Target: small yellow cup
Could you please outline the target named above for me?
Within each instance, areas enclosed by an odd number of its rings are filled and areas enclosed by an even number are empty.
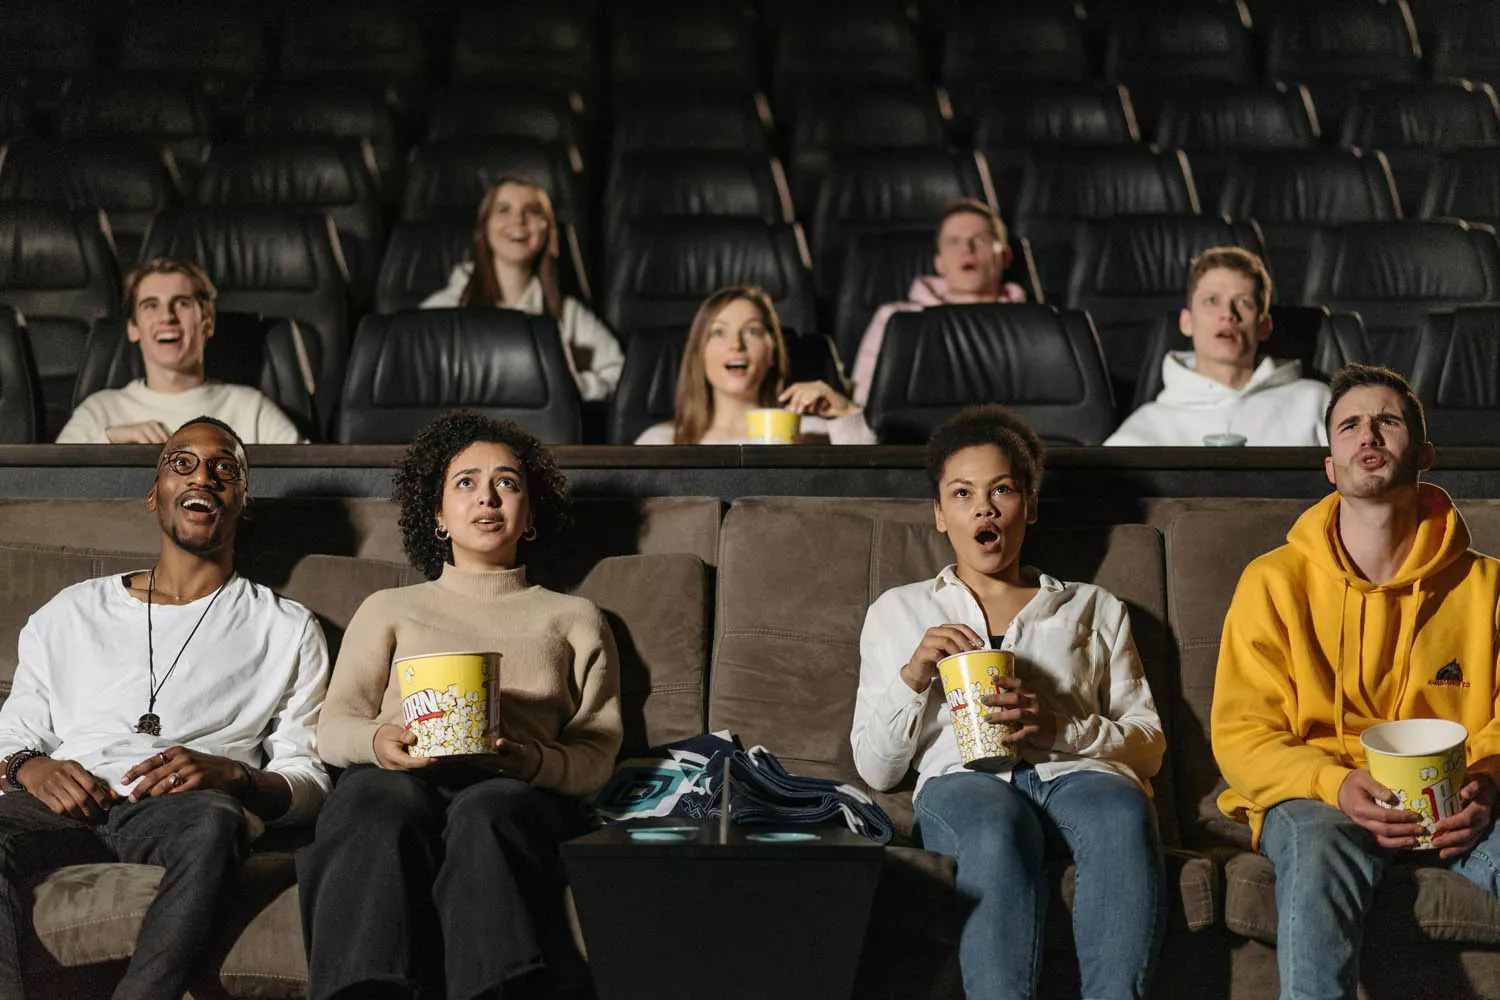
[[[981,697],[1000,692],[996,679],[1014,673],[1014,656],[1008,651],[985,650],[953,655],[939,661],[938,667],[958,744],[961,760],[966,768],[982,771],[1001,770],[1016,757],[1016,746],[1003,741],[1002,736],[1013,730],[1009,725],[987,723],[984,717],[994,709],[982,703]]]
[[[498,676],[498,653],[464,652],[403,657],[395,661],[394,667],[398,672],[404,724],[416,734],[417,742],[408,750],[414,757],[433,757],[494,752],[491,740],[493,690]]]
[[[754,443],[767,444],[793,444],[801,427],[801,415],[785,409],[769,408],[750,410],[747,415],[747,433]]]
[[[1458,793],[1466,781],[1466,727],[1456,722],[1436,719],[1408,719],[1379,724],[1364,731],[1361,736],[1368,768],[1374,779],[1394,792],[1399,802],[1387,808],[1411,810],[1421,815],[1427,833],[1419,837],[1415,850],[1433,850],[1432,835],[1436,823],[1461,809]]]

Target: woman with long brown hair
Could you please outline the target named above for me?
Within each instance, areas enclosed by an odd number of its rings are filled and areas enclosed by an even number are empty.
[[[877,442],[859,407],[824,381],[806,381],[782,387],[789,366],[787,349],[774,307],[767,293],[757,286],[735,285],[716,291],[702,303],[691,326],[677,381],[674,420],[651,426],[637,438],[636,444],[749,444],[747,416],[754,409],[782,407],[802,415],[800,441],[839,444],[873,444]]]
[[[534,315],[550,315],[559,329],[584,400],[605,400],[613,391],[623,367],[623,352],[607,326],[578,299],[561,294],[558,273],[560,235],[551,200],[542,187],[525,175],[502,174],[479,205],[473,237],[473,260],[455,266],[447,287],[423,300],[421,308],[489,307],[512,308]]]

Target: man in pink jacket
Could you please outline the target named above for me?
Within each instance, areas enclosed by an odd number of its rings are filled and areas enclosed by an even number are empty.
[[[887,323],[896,311],[916,311],[933,306],[978,303],[1024,303],[1026,294],[1018,284],[1002,282],[1002,275],[1011,260],[1006,228],[999,215],[983,202],[971,198],[953,201],[939,221],[934,262],[935,276],[918,276],[913,282],[906,301],[886,303],[876,311],[860,342],[853,371],[854,399],[861,406],[866,405]]]

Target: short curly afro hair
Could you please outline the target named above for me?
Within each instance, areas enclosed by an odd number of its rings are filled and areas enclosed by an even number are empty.
[[[400,506],[399,522],[405,551],[411,564],[429,579],[438,579],[445,563],[452,563],[452,544],[435,536],[435,513],[441,508],[444,482],[451,461],[476,441],[503,444],[513,452],[523,471],[535,539],[521,542],[519,563],[544,544],[555,541],[567,524],[568,484],[550,451],[539,441],[512,421],[494,420],[472,411],[458,410],[439,415],[420,431],[398,465],[394,477],[393,498]]]
[[[1013,475],[1023,491],[1028,493],[1039,490],[1045,466],[1045,449],[1039,437],[1027,423],[1012,411],[996,403],[964,408],[934,430],[926,448],[926,469],[933,497],[941,497],[941,481],[945,465],[953,454],[971,446],[994,445],[1008,458]]]

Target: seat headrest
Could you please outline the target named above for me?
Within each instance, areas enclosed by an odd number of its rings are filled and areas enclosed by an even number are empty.
[[[1310,250],[1306,295],[1309,301],[1380,301],[1423,300],[1477,303],[1495,298],[1500,286],[1500,263],[1493,233],[1486,229],[1474,229],[1463,223],[1435,221],[1357,223],[1316,232]]]
[[[1308,94],[1304,87],[1276,84],[1231,87],[1199,87],[1174,94],[1166,99],[1159,114],[1155,142],[1161,148],[1224,150],[1294,149],[1308,146],[1318,138],[1318,132],[1312,120]]]
[[[330,225],[323,215],[302,215],[292,211],[225,207],[162,212],[153,221],[142,250],[143,260],[160,255],[192,259],[206,270],[220,290],[312,291],[344,280],[337,272]]]
[[[284,84],[258,96],[246,113],[245,132],[254,135],[297,134],[319,134],[332,136],[388,138],[394,135],[396,127],[389,107],[378,95],[363,87],[334,82],[311,85],[304,83],[296,85]]]
[[[503,137],[480,137],[436,141],[418,147],[409,166],[406,186],[402,201],[401,218],[408,220],[420,220],[446,215],[462,215],[472,220],[477,206],[500,174],[515,173],[527,175],[548,192],[560,217],[567,219],[571,199],[566,184],[561,150],[533,140]]]
[[[82,140],[50,142],[17,139],[0,150],[0,200],[36,202],[79,210],[92,207],[129,211],[149,211],[168,205],[176,196],[175,187],[160,152],[132,143]]]
[[[1263,224],[1338,223],[1385,220],[1399,218],[1394,182],[1384,156],[1378,151],[1312,149],[1238,155],[1231,163],[1219,206],[1230,216],[1254,218]]]
[[[1266,55],[1266,78],[1273,79],[1341,75],[1391,79],[1414,76],[1419,68],[1418,50],[1402,4],[1367,3],[1362,0],[1322,0],[1318,2],[1278,6],[1272,20]]]
[[[869,406],[877,432],[894,442],[910,437],[912,420],[922,427],[968,404],[999,401],[1018,410],[1046,438],[1092,444],[1101,442],[1112,428],[1113,402],[1098,341],[1085,313],[1061,313],[1045,305],[1026,304],[946,306],[896,314],[889,324],[872,385]]]
[[[288,76],[325,75],[343,70],[410,78],[421,75],[425,69],[423,34],[415,21],[404,11],[392,5],[369,5],[315,4],[289,8],[281,39],[281,69]]]
[[[711,149],[761,153],[768,150],[766,129],[751,101],[743,97],[686,94],[666,99],[628,103],[616,113],[611,145],[615,156],[651,149]]]
[[[98,212],[71,212],[62,208],[31,204],[0,204],[0,287],[9,290],[28,290],[84,289],[101,280],[101,269],[110,253],[100,228]]]
[[[1453,82],[1396,83],[1376,85],[1356,92],[1354,104],[1344,119],[1342,145],[1381,149],[1410,148],[1440,150],[1500,144],[1500,112],[1494,91],[1488,85],[1457,81]]]
[[[724,286],[743,283],[759,285],[776,301],[788,296],[805,286],[806,278],[799,259],[788,260],[785,253],[788,226],[741,218],[687,217],[641,221],[626,226],[616,257],[610,287],[638,299],[691,299],[696,302]]]
[[[513,86],[482,87],[468,84],[453,89],[436,103],[429,119],[427,138],[434,141],[466,136],[508,136],[528,139],[544,143],[574,144],[576,137],[567,96],[545,91],[528,92]]]
[[[975,145],[988,150],[1047,144],[1121,145],[1138,141],[1140,137],[1135,117],[1127,92],[1119,85],[1019,90],[990,95],[979,103],[975,113]]]
[[[420,222],[398,222],[391,231],[376,281],[374,309],[381,314],[416,308],[426,297],[447,286],[454,267],[471,259],[473,226],[466,221],[457,219]]]
[[[915,88],[883,85],[845,85],[808,90],[798,96],[791,141],[792,149],[831,149],[851,147],[940,147],[945,141],[945,129],[936,98],[931,92]]]
[[[1153,212],[1196,213],[1200,208],[1183,152],[1156,153],[1142,148],[1119,147],[1038,151],[1028,157],[1015,210],[1017,220],[1036,217],[1088,219]]]
[[[1182,298],[1189,262],[1202,251],[1215,246],[1241,246],[1264,257],[1265,252],[1258,228],[1251,222],[1236,222],[1209,216],[1125,216],[1083,228],[1084,252],[1078,253],[1070,283],[1070,303],[1084,296],[1161,297]]]
[[[837,153],[820,189],[815,215],[820,225],[827,219],[841,222],[932,223],[954,199],[973,196],[993,204],[993,192],[982,182],[972,157],[964,158],[944,150],[912,149],[871,150]]]
[[[339,434],[342,442],[407,441],[430,417],[453,407],[470,407],[517,419],[546,441],[567,443],[579,439],[581,404],[556,325],[548,316],[531,316],[517,310],[489,309],[418,310],[389,316],[367,315],[361,324],[350,355]]]
[[[612,237],[625,221],[660,216],[749,217],[769,223],[789,221],[790,205],[770,161],[765,157],[726,151],[646,151],[630,154],[619,160],[612,174],[606,199],[607,227]]]
[[[128,136],[191,137],[209,134],[212,119],[205,95],[187,84],[147,78],[83,82],[70,91],[60,112],[59,135],[78,138]]]
[[[1196,7],[1171,3],[1148,8],[1149,16],[1123,16],[1112,29],[1106,46],[1105,73],[1111,79],[1139,80],[1165,77],[1194,79],[1245,80],[1254,76],[1249,35],[1234,5]]]
[[[315,208],[374,203],[375,195],[371,164],[365,162],[367,146],[356,140],[308,138],[258,138],[215,143],[201,173],[198,192],[200,203],[231,205],[293,205]]]
[[[1434,385],[1421,396],[1431,407],[1442,409],[1486,409],[1492,411],[1489,424],[1500,411],[1500,308],[1490,307],[1456,309],[1452,316],[1447,350],[1431,360],[1439,362],[1440,371]]]
[[[1484,149],[1450,153],[1440,157],[1430,174],[1420,213],[1424,218],[1453,217],[1492,223],[1500,219],[1500,150]]]

